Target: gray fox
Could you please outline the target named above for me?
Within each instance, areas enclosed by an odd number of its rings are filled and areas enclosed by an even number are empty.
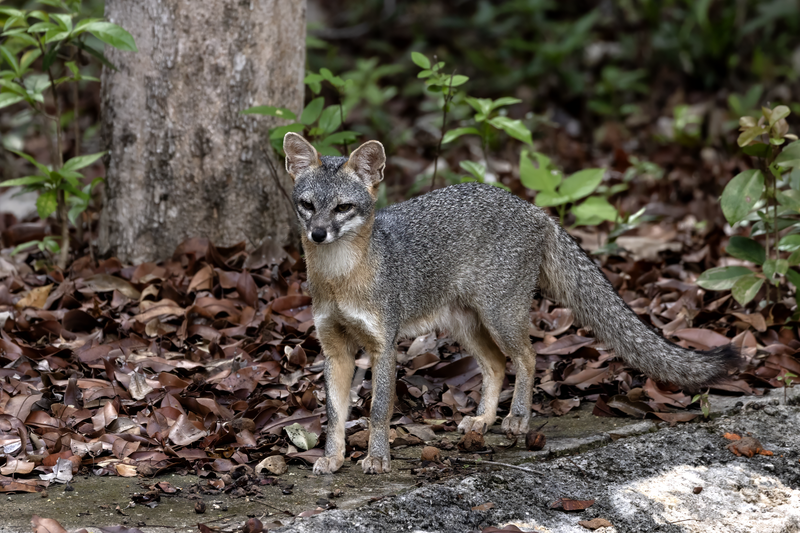
[[[671,343],[647,327],[613,289],[606,277],[564,229],[539,208],[494,186],[475,183],[453,185],[380,210],[375,209],[378,183],[382,180],[386,159],[382,144],[370,140],[346,157],[322,156],[299,134],[287,133],[283,141],[287,170],[294,180],[293,200],[300,225],[316,329],[326,359],[324,370],[328,419],[325,455],[312,467],[315,474],[335,473],[344,463],[346,422],[355,355],[362,347],[372,360],[372,393],[369,450],[361,465],[365,474],[390,472],[389,428],[395,394],[396,342],[399,338],[420,335],[435,329],[445,329],[479,362],[483,376],[482,398],[475,416],[464,416],[457,429],[482,432],[494,424],[508,355],[516,366],[515,389],[509,414],[502,420],[502,429],[515,435],[528,432],[536,357],[529,338],[530,306],[538,289],[547,297],[572,308],[578,320],[626,362],[658,380],[696,389],[723,379],[738,357],[731,345],[704,351],[691,351]]]

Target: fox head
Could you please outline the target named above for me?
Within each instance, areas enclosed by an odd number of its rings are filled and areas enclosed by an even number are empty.
[[[383,145],[376,141],[370,141],[362,145],[346,157],[321,156],[309,142],[296,133],[287,133],[284,138],[283,146],[286,157],[286,169],[294,180],[293,201],[304,235],[308,242],[324,246],[355,236],[365,223],[372,219],[378,183],[382,180],[386,160]]]

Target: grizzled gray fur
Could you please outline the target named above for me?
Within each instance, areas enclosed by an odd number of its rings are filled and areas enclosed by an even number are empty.
[[[484,431],[494,423],[508,355],[516,366],[515,390],[510,412],[501,424],[504,430],[520,435],[528,430],[535,363],[529,336],[529,309],[537,291],[573,309],[578,320],[626,362],[656,379],[695,390],[723,378],[737,357],[729,346],[704,352],[684,349],[657,335],[625,304],[596,265],[563,229],[539,208],[495,187],[476,183],[450,186],[375,212],[374,203],[385,163],[383,146],[371,140],[346,157],[321,157],[311,145],[297,134],[287,134],[284,140],[288,171],[295,179],[293,196],[300,224],[317,329],[326,359],[325,371],[328,413],[327,455],[314,465],[315,474],[338,471],[344,460],[344,431],[356,351],[363,347],[372,359],[373,387],[369,452],[362,464],[365,473],[383,473],[390,470],[388,434],[395,386],[396,341],[403,337],[420,335],[435,329],[446,329],[480,364],[484,375],[482,401],[475,416],[463,417],[458,429]]]

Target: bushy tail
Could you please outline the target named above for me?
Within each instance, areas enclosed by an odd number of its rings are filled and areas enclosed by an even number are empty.
[[[565,230],[551,220],[550,233],[544,240],[544,257],[540,272],[540,286],[545,296],[571,308],[582,325],[591,328],[595,335],[627,363],[659,381],[672,383],[693,391],[721,380],[738,361],[738,351],[731,344],[706,351],[694,351],[685,349],[666,340],[641,321],[616,292],[606,277]]]

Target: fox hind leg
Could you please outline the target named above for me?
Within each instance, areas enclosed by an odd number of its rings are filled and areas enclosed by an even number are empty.
[[[458,427],[460,432],[465,433],[472,431],[483,433],[495,423],[499,398],[505,373],[506,357],[494,341],[486,328],[481,325],[476,330],[457,336],[460,343],[472,354],[477,358],[482,370],[483,378],[482,397],[476,416],[464,416]]]
[[[506,416],[501,425],[503,431],[517,435],[527,433],[531,414],[531,406],[536,360],[536,355],[531,345],[528,333],[528,320],[527,305],[523,308],[527,311],[514,318],[513,313],[495,314],[497,320],[485,322],[486,326],[495,342],[502,352],[510,357],[516,368],[516,377],[510,413]]]

